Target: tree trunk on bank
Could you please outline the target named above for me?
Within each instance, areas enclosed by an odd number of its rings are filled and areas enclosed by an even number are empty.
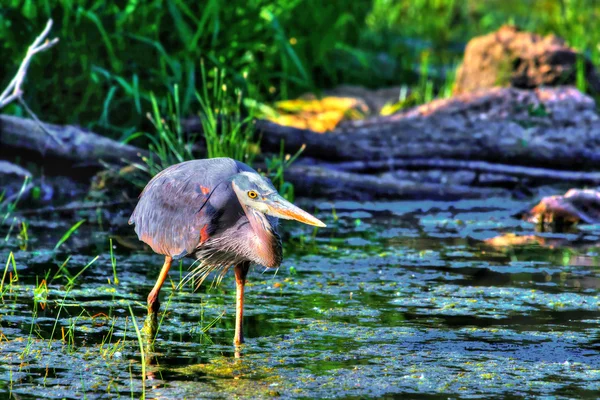
[[[6,115],[0,115],[0,151],[5,152],[14,152],[25,151],[52,158],[68,160],[74,162],[101,166],[101,161],[109,164],[122,165],[135,162],[141,162],[141,156],[148,156],[147,151],[115,141],[78,127],[68,125],[62,126],[44,123],[44,127],[54,135],[61,143],[56,143],[45,133],[35,121]]]

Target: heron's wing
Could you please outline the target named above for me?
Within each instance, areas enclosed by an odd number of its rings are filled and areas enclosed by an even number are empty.
[[[227,158],[189,161],[171,166],[158,174],[147,184],[129,221],[130,224],[135,224],[135,230],[140,240],[148,244],[157,253],[179,258],[191,253],[217,230],[217,222],[226,210],[230,213],[237,213],[240,206],[227,179],[233,175],[249,168],[246,165]]]

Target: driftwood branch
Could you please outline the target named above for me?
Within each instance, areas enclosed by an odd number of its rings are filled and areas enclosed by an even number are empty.
[[[49,142],[44,148],[44,155],[51,157],[70,161],[74,164],[80,163],[102,167],[102,161],[109,164],[120,165],[142,162],[142,158],[149,156],[147,151],[115,141],[78,127],[68,125],[62,126],[44,123],[45,128],[60,141],[61,145]],[[30,151],[41,155],[42,144],[46,141],[39,124],[32,120],[0,114],[0,152],[25,151]]]
[[[49,131],[45,128],[43,124],[26,103],[23,98],[23,91],[22,87],[30,64],[33,56],[50,48],[59,42],[59,38],[46,39],[54,22],[50,19],[42,32],[28,48],[27,52],[19,67],[15,76],[0,95],[0,109],[14,101],[18,101],[24,107],[27,112],[39,125],[44,133],[51,137],[58,145],[62,145],[60,141]]]
[[[389,160],[363,161],[354,161],[335,163],[327,163],[322,165],[335,170],[340,171],[367,173],[373,173],[398,170],[399,169],[412,169],[421,170],[428,169],[451,170],[463,170],[481,173],[489,173],[549,181],[557,181],[596,184],[600,184],[600,172],[592,172],[570,171],[522,166],[490,163],[482,161],[473,161],[449,159],[391,159]]]
[[[404,180],[391,177],[379,177],[371,175],[342,171],[337,171],[318,166],[312,166],[292,165],[285,173],[286,180],[292,182],[297,193],[314,197],[320,197],[344,199],[366,200],[387,199],[438,199],[449,200],[465,198],[485,198],[495,196],[506,196],[510,194],[508,190],[496,188],[475,187],[464,185],[419,182],[412,180]]]

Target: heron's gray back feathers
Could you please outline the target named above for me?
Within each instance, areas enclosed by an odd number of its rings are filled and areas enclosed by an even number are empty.
[[[194,253],[201,242],[206,241],[216,233],[214,221],[221,218],[223,210],[244,213],[231,187],[227,182],[228,178],[242,171],[255,171],[244,164],[229,158],[216,158],[218,159],[196,160],[190,161],[171,166],[158,174],[147,184],[129,221],[130,224],[135,224],[135,230],[140,240],[150,245],[155,252],[177,258]],[[227,218],[232,218],[226,215],[220,222],[224,225],[228,224]]]

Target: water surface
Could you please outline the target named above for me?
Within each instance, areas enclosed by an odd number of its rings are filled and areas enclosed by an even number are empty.
[[[126,222],[126,212],[104,221],[101,214],[87,222],[55,252],[51,250],[66,230],[79,219],[30,220],[26,252],[19,249],[18,227],[0,249],[1,267],[13,249],[18,279],[11,264],[5,269],[0,306],[0,395],[17,399],[141,397],[144,381],[146,398],[262,398],[283,397],[312,398],[478,398],[552,396],[556,398],[596,398],[600,393],[599,238],[600,226],[585,226],[566,234],[536,234],[533,226],[511,216],[529,204],[505,198],[456,202],[319,202],[317,216],[329,225],[315,233],[310,227],[283,222],[287,257],[278,272],[256,267],[250,273],[246,295],[245,344],[237,358],[232,343],[234,324],[234,285],[232,273],[216,288],[207,283],[194,293],[191,287],[175,289],[191,261],[173,268],[161,296],[163,316],[153,352],[144,352],[146,379],[142,380],[142,356],[131,312],[140,328],[145,318],[145,301],[162,263],[161,257],[143,251]],[[509,233],[531,237],[521,245],[493,247],[485,241]],[[113,237],[118,284],[115,284],[108,242]],[[76,277],[72,278],[98,255],[98,259]],[[60,267],[70,255],[65,272]]]

